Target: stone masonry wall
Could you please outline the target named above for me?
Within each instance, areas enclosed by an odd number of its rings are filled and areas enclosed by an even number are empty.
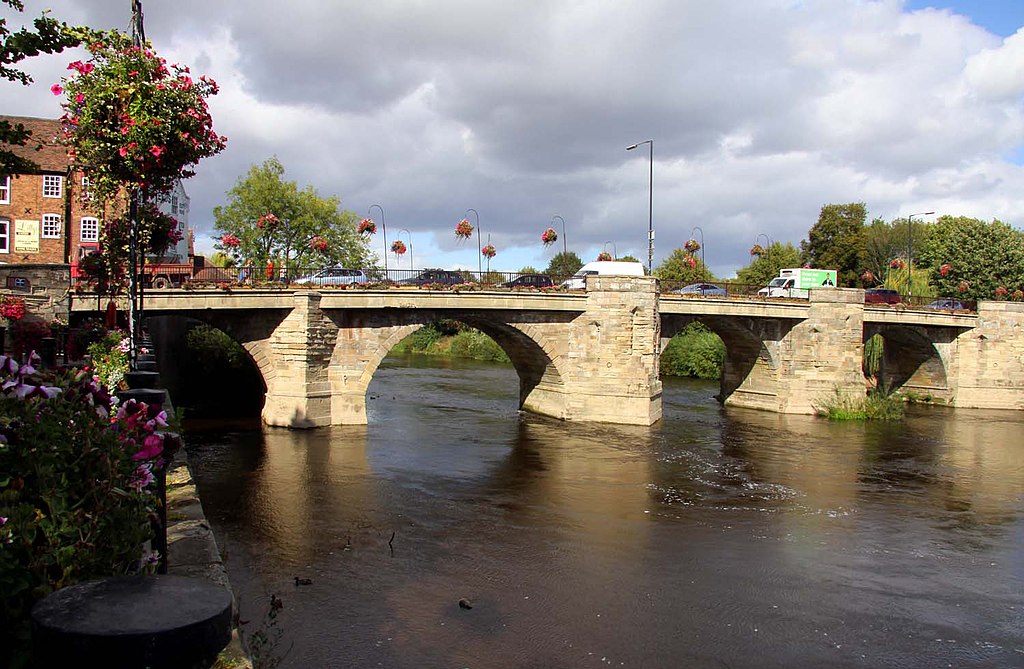
[[[1012,302],[981,301],[978,306],[979,326],[957,338],[956,375],[958,381],[954,405],[965,408],[1024,409],[1024,303]]]

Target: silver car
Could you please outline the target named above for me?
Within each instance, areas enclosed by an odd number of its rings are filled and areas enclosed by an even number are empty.
[[[339,267],[328,267],[308,276],[301,277],[295,280],[294,283],[321,286],[331,286],[357,284],[370,282],[368,278],[362,270]]]

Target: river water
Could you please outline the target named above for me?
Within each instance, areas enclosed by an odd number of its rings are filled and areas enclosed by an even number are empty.
[[[568,423],[516,412],[518,380],[510,368],[465,362],[388,358],[376,374],[368,396],[368,425],[305,431],[274,429],[190,433],[189,451],[206,513],[219,540],[249,634],[262,623],[271,593],[284,603],[270,636],[282,635],[272,649],[285,667],[500,668],[545,667],[745,668],[796,667],[1024,667],[1024,416],[1018,412],[958,411],[912,406],[906,421],[895,424],[832,423],[822,419],[722,408],[713,398],[716,384],[665,379],[664,419],[652,428]]]

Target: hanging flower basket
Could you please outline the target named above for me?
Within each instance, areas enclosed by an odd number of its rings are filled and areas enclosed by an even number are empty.
[[[939,269],[941,277],[946,277],[952,269],[951,264],[947,263],[941,265]]]
[[[494,246],[490,244],[484,246],[481,251],[482,255],[491,260],[496,254],[496,250]]]
[[[455,237],[462,239],[467,239],[472,236],[474,228],[472,224],[466,219],[462,219],[455,227]]]
[[[968,280],[963,280],[959,282],[958,289],[960,293],[964,293],[971,289],[971,284]]]
[[[861,281],[865,283],[875,283],[876,278],[873,272],[869,270],[865,270],[860,276]]]
[[[401,256],[405,254],[407,250],[406,244],[400,240],[396,240],[391,244],[390,250],[397,256]]]
[[[697,262],[695,258],[691,255],[686,255],[683,261],[686,266],[692,269],[697,266]]]
[[[889,267],[893,269],[905,269],[905,261],[901,258],[895,258],[889,263]]]
[[[614,259],[611,254],[607,252],[601,252],[597,257],[597,261],[610,261]]]
[[[329,245],[327,240],[319,236],[314,236],[309,242],[309,246],[314,250],[321,252],[325,252],[328,248]]]
[[[221,244],[226,248],[236,248],[240,246],[241,242],[239,238],[235,235],[231,233],[227,233],[222,236],[220,240]]]
[[[548,228],[541,234],[541,239],[545,247],[546,247],[557,241],[558,237],[556,231],[552,228]]]
[[[765,248],[759,244],[755,244],[750,250],[750,255],[759,257],[765,254]]]
[[[695,239],[691,238],[685,242],[684,247],[685,250],[691,253],[698,251],[701,247],[700,243]]]
[[[258,218],[257,223],[257,228],[270,230],[277,226],[280,221],[273,213],[266,213]]]
[[[377,228],[375,222],[369,218],[363,218],[357,226],[357,233],[364,235],[371,235],[376,233]]]
[[[8,321],[12,323],[18,321],[25,316],[26,310],[26,303],[24,299],[14,296],[5,296],[0,301],[0,315]]]

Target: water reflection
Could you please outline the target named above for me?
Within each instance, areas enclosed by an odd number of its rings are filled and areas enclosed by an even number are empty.
[[[244,602],[278,591],[286,600],[281,623],[295,647],[286,667],[579,666],[1010,666],[1024,655],[1024,556],[1022,416],[913,408],[906,423],[865,425],[723,408],[713,400],[713,384],[668,380],[665,384],[665,420],[653,427],[583,425],[518,414],[516,375],[506,368],[390,360],[383,365],[369,392],[368,426],[301,432],[270,430],[192,438],[203,503],[228,554],[229,573]],[[294,575],[312,577],[313,586],[294,588]],[[458,608],[462,596],[474,601],[472,611]]]

